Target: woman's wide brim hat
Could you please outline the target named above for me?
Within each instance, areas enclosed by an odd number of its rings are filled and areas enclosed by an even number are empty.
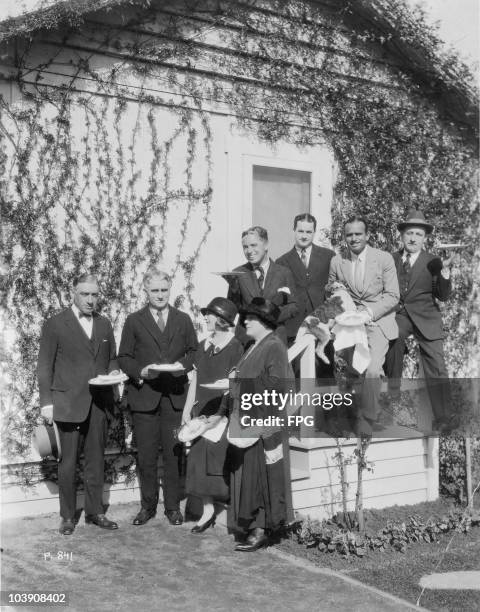
[[[256,297],[251,301],[249,305],[239,310],[243,321],[246,315],[253,315],[270,327],[275,329],[278,325],[278,319],[280,314],[280,310],[278,306],[272,302],[261,297]]]
[[[425,229],[426,233],[431,233],[434,229],[433,225],[427,222],[424,215],[421,211],[417,210],[410,210],[405,221],[397,224],[398,231],[404,231],[407,227],[412,226],[417,226],[421,227]]]
[[[33,445],[34,447],[42,458],[53,457],[59,461],[62,459],[62,453],[59,432],[56,423],[54,422],[51,424],[42,424],[35,427],[33,434]]]
[[[201,308],[201,313],[204,315],[209,312],[215,314],[223,319],[232,326],[236,325],[235,324],[235,319],[238,313],[237,307],[231,300],[221,297],[216,297],[210,301],[210,302],[205,308]]]

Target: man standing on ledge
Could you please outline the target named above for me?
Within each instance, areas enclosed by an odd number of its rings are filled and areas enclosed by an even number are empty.
[[[315,217],[307,213],[297,215],[294,219],[294,237],[295,243],[293,248],[276,260],[276,263],[289,269],[292,274],[295,284],[294,289],[299,311],[296,316],[286,321],[286,328],[289,347],[293,344],[300,326],[306,317],[325,301],[325,287],[328,281],[330,261],[336,253],[332,250],[318,246],[313,243],[317,225]],[[333,345],[329,343],[327,352],[331,363],[329,367],[317,358],[317,371],[320,376],[333,378]]]
[[[95,312],[100,292],[96,276],[84,274],[75,281],[72,306],[47,320],[42,329],[37,369],[42,417],[51,422],[55,419],[59,432],[62,456],[58,466],[58,479],[61,522],[59,530],[62,535],[71,535],[75,527],[76,497],[76,472],[78,449],[81,437],[84,441],[84,459],[85,521],[111,531],[119,526],[105,517],[102,500],[104,480],[104,451],[107,428],[107,412],[113,408],[113,387],[93,387],[87,382],[98,375],[115,372],[115,342],[110,322]]]
[[[233,272],[240,272],[237,277],[225,277],[229,284],[228,299],[234,302],[239,310],[250,304],[253,298],[262,297],[272,302],[280,308],[277,333],[282,340],[287,343],[286,323],[295,317],[298,311],[294,289],[294,281],[290,270],[272,261],[268,254],[268,235],[267,230],[259,226],[254,226],[242,232],[242,244],[247,263],[235,268]],[[243,344],[248,341],[244,327],[237,326],[237,335]]]
[[[123,329],[118,360],[122,369],[130,378],[127,388],[128,404],[132,413],[133,426],[137,447],[137,458],[140,478],[141,498],[141,509],[133,521],[133,525],[142,525],[155,516],[159,497],[158,462],[160,445],[163,453],[163,486],[165,515],[172,525],[179,525],[184,521],[179,508],[181,496],[178,452],[180,448],[175,439],[175,432],[180,426],[188,385],[187,372],[191,370],[198,343],[191,319],[188,315],[169,305],[171,282],[169,275],[153,266],[145,274],[143,284],[149,303],[138,311],[128,316]],[[178,365],[178,370],[173,372],[155,372],[150,366],[160,364]]]
[[[347,246],[347,253],[337,255],[331,260],[329,282],[339,281],[345,285],[363,318],[366,328],[371,361],[365,373],[366,383],[363,387],[361,402],[362,416],[368,421],[374,421],[380,413],[379,399],[383,367],[390,340],[398,338],[398,328],[395,318],[395,308],[399,299],[399,288],[394,260],[389,253],[370,247],[367,243],[369,238],[367,221],[359,215],[351,215],[344,224],[344,236]]]
[[[400,287],[400,298],[396,318],[399,329],[399,337],[392,342],[386,358],[385,371],[389,379],[390,392],[399,393],[402,373],[406,339],[411,334],[418,343],[427,389],[439,429],[449,429],[449,425],[456,417],[451,411],[451,398],[447,369],[445,363],[443,347],[443,329],[441,313],[435,300],[445,301],[450,297],[451,289],[450,268],[453,262],[454,256],[443,261],[439,258],[423,250],[426,238],[433,230],[433,226],[426,221],[422,211],[411,210],[405,221],[397,225],[400,232],[403,249],[393,254]]]

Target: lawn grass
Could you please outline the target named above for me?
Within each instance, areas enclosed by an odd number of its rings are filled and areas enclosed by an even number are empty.
[[[429,544],[423,543],[409,544],[406,552],[402,553],[389,549],[385,552],[369,551],[364,558],[353,556],[346,558],[334,553],[323,553],[315,549],[308,549],[303,545],[297,543],[295,535],[277,545],[285,551],[307,559],[319,566],[327,567],[346,574],[360,581],[388,592],[412,602],[416,603],[422,589],[419,585],[420,577],[431,573],[464,570],[480,570],[480,527],[474,527],[467,534],[457,533],[442,534],[437,542]],[[447,513],[453,506],[450,502],[440,499],[434,502],[427,502],[413,506],[396,506],[380,510],[366,510],[366,525],[369,530],[376,531],[386,525],[387,521],[401,522],[414,514],[419,515],[424,521],[431,516],[439,517]],[[430,610],[454,612],[471,612],[480,610],[480,591],[451,591],[425,590],[419,604]]]

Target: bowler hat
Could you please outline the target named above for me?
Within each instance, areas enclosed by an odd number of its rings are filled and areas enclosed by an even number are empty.
[[[212,299],[208,305],[204,308],[201,308],[201,312],[204,316],[208,312],[215,314],[223,319],[232,326],[236,325],[235,324],[235,318],[238,312],[237,308],[233,302],[225,298],[221,297],[217,297]]]
[[[247,315],[253,315],[270,327],[274,329],[278,326],[278,318],[280,314],[280,310],[278,306],[272,302],[262,297],[255,297],[246,308],[239,309],[243,319]]]
[[[413,209],[409,211],[406,221],[396,224],[399,231],[403,231],[406,227],[411,226],[419,226],[424,228],[427,234],[433,232],[433,225],[429,224],[426,220],[424,214],[418,210]]]
[[[33,444],[41,457],[44,458],[52,456],[60,462],[62,455],[60,440],[58,429],[54,420],[52,424],[42,424],[35,427],[33,434]]]

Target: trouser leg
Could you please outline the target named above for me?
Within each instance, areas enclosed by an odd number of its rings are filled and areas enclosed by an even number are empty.
[[[105,412],[93,404],[89,416],[85,424],[84,461],[85,514],[103,514],[103,504],[104,470],[104,452],[106,439],[107,423]]]
[[[160,431],[163,460],[163,483],[164,505],[166,511],[175,510],[179,510],[179,504],[181,497],[180,468],[179,454],[182,450],[180,445],[174,436],[174,431],[180,427],[181,421],[181,411],[174,410],[169,398],[162,398],[160,413]]]
[[[60,516],[64,519],[74,519],[76,510],[76,472],[79,438],[80,438],[79,425],[75,423],[57,422],[62,452],[62,458],[58,464],[58,478],[60,509]]]
[[[378,325],[367,326],[368,345],[369,345],[371,361],[365,373],[365,378],[360,405],[362,414],[365,418],[376,419],[380,412],[380,405],[379,401],[383,371],[383,367],[389,344],[388,340],[381,329]]]
[[[389,347],[387,354],[385,358],[384,370],[388,379],[389,390],[394,392],[400,390],[404,359],[406,338],[413,332],[413,325],[408,316],[398,314],[396,320],[399,330],[399,335],[397,339],[391,341]]]
[[[132,412],[132,418],[135,437],[137,448],[137,465],[139,474],[141,494],[141,504],[144,509],[148,511],[155,511],[158,503],[159,482],[158,475],[158,463],[160,443],[160,413],[156,410],[149,412]]]
[[[429,341],[417,332],[416,337],[418,341],[427,389],[433,412],[436,419],[443,419],[449,417],[452,411],[452,405],[450,385],[448,378],[448,374],[445,362],[443,348],[443,341],[440,339]]]

